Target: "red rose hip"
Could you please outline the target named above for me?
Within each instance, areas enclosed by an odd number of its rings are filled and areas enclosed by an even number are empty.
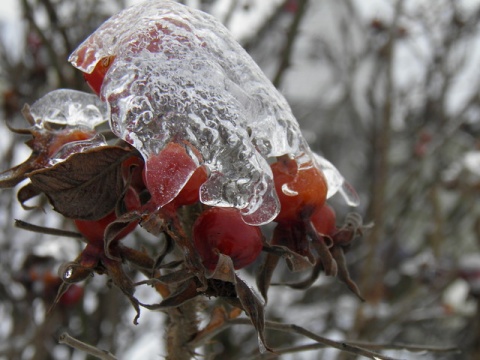
[[[193,239],[197,250],[203,261],[204,266],[209,270],[214,270],[217,264],[219,257],[219,253],[229,256],[232,260],[235,269],[240,269],[252,263],[258,256],[262,249],[262,234],[259,227],[249,225],[244,222],[239,211],[233,208],[210,208],[201,214],[195,223],[193,229]]]

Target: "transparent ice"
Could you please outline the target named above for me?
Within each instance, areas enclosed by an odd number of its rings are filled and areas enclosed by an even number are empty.
[[[355,190],[346,180],[332,163],[321,155],[314,153],[315,161],[317,165],[322,171],[327,181],[328,189],[327,195],[327,199],[330,198],[338,192],[349,206],[358,206],[360,203],[359,197]]]
[[[108,117],[108,112],[107,105],[103,102],[95,95],[79,91],[67,89],[58,89],[48,93],[31,105],[30,112],[35,122],[35,127],[44,128],[45,123],[64,125],[68,127],[83,127],[91,129],[98,125],[107,121]]]
[[[95,132],[95,127],[108,121],[108,110],[107,105],[96,96],[92,94],[74,90],[66,89],[60,89],[48,93],[31,105],[29,109],[29,112],[34,122],[33,126],[36,133],[55,133],[60,137],[65,136],[66,133],[78,130],[90,135],[88,139],[77,141],[71,141],[60,147],[56,153],[51,155],[48,165],[52,166],[67,159],[70,155],[101,146],[107,145],[106,141],[103,135]]]
[[[261,224],[271,221],[280,209],[273,183],[271,170],[267,160],[272,157],[290,154],[300,164],[311,161],[313,156],[285,99],[275,88],[247,53],[232,37],[226,28],[212,16],[171,1],[155,0],[131,7],[109,19],[77,48],[69,59],[74,66],[90,74],[101,59],[114,55],[115,59],[106,74],[101,91],[101,98],[108,103],[111,114],[110,125],[114,133],[137,148],[146,159],[162,150],[169,141],[184,144],[191,157],[200,165],[205,165],[209,171],[209,178],[201,189],[201,202],[217,206],[233,206],[241,209],[246,223]],[[184,179],[179,180],[175,194],[179,192],[191,174]]]

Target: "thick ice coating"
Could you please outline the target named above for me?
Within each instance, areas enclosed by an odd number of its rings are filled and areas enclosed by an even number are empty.
[[[272,174],[266,159],[289,153],[301,163],[312,159],[312,155],[286,100],[274,87],[246,52],[232,37],[228,30],[212,16],[171,1],[154,0],[128,8],[107,21],[78,47],[69,59],[73,65],[86,73],[91,73],[103,58],[115,58],[105,75],[100,97],[108,103],[111,114],[110,124],[113,132],[137,148],[146,158],[161,151],[168,142],[182,143],[196,162],[209,168],[210,176],[201,189],[201,201],[209,205],[232,206],[242,209],[245,221],[252,224],[260,224],[270,222],[280,210],[272,179]],[[190,174],[178,181],[177,194],[187,181]]]
[[[48,93],[30,106],[30,113],[34,120],[37,127],[43,128],[45,123],[64,125],[68,127],[84,127],[92,130],[96,126],[105,122],[108,120],[108,114],[107,105],[103,102],[95,95],[79,91],[67,89],[58,89]]]

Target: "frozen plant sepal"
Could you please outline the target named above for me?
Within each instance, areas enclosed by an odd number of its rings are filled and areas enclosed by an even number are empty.
[[[35,102],[30,108],[30,113],[36,126],[40,128],[44,128],[46,123],[62,125],[69,127],[84,127],[89,129],[93,129],[97,126],[107,121],[108,117],[108,112],[106,104],[99,99],[95,95],[68,89],[60,89],[50,92]]]
[[[107,120],[107,106],[93,95],[73,90],[63,89],[49,92],[30,107],[27,103],[21,111],[30,126],[22,129],[11,129],[17,134],[29,135],[33,137],[25,143],[33,150],[30,157],[21,164],[0,173],[0,188],[6,188],[13,187],[28,177],[34,171],[49,168],[65,160],[76,153],[107,146],[106,139],[93,128],[97,125]]]
[[[300,163],[310,161],[312,156],[288,104],[245,51],[219,22],[209,15],[171,1],[149,1],[125,10],[110,19],[80,45],[70,57],[70,61],[83,72],[90,74],[107,59],[109,68],[102,71],[101,97],[108,103],[111,114],[111,128],[114,133],[137,148],[146,159],[159,152],[170,142],[183,143],[191,156],[198,165],[205,165],[211,174],[201,189],[201,202],[216,206],[231,206],[241,209],[246,222],[257,225],[271,221],[278,213],[279,207],[267,158],[289,154]],[[170,193],[177,194],[188,180],[191,172],[184,175],[176,181],[176,189]],[[172,194],[164,198],[164,203],[172,201]]]

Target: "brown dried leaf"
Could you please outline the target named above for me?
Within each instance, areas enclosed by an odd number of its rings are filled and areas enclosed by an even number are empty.
[[[344,225],[333,235],[333,240],[336,245],[341,245],[345,250],[355,239],[363,235],[364,231],[372,227],[374,223],[363,224],[363,220],[360,214],[353,212],[346,214]]]
[[[148,309],[153,310],[165,310],[173,307],[177,307],[201,294],[197,290],[197,282],[192,278],[186,281],[171,295],[158,304],[152,304],[154,305],[146,304],[142,304],[142,306]]]
[[[348,288],[362,301],[366,301],[362,296],[358,287],[355,283],[350,277],[348,269],[346,263],[346,261],[343,250],[340,246],[334,246],[331,250],[332,254],[335,259],[338,266],[338,278],[348,286]]]
[[[307,230],[308,234],[312,240],[312,244],[318,254],[320,260],[323,266],[324,271],[327,276],[337,276],[337,265],[335,259],[333,258],[328,245],[332,245],[326,243],[324,237],[318,234],[311,222],[307,222]]]
[[[4,189],[7,188],[13,188],[19,183],[27,178],[27,174],[33,170],[31,163],[31,157],[28,160],[21,164],[5,171],[0,174],[0,188]]]
[[[188,269],[180,269],[180,270],[156,277],[154,280],[158,281],[165,284],[177,284],[185,281],[194,277],[194,273],[193,275]]]
[[[273,350],[266,344],[265,335],[265,329],[264,306],[257,297],[249,286],[241,279],[236,275],[236,286],[235,286],[238,298],[244,310],[252,322],[253,325],[257,331],[259,340],[259,345],[262,351],[264,349],[268,351],[273,352]]]
[[[113,282],[113,284],[119,288],[127,297],[136,311],[137,314],[133,321],[133,322],[137,326],[140,315],[140,303],[133,295],[135,291],[135,287],[131,279],[127,275],[124,271],[121,263],[113,260],[108,259],[104,259],[102,262],[106,269],[109,276]]]
[[[285,259],[290,270],[294,272],[307,270],[313,267],[316,261],[314,256],[310,248],[310,242],[307,238],[304,225],[302,224],[290,224],[286,225],[282,224],[277,224],[273,234],[272,243],[267,251],[273,252],[285,258]]]
[[[165,233],[165,243],[164,247],[160,253],[156,258],[153,266],[153,270],[159,269],[165,257],[175,249],[175,243],[172,237],[167,233]]]
[[[317,280],[319,275],[323,269],[323,264],[319,261],[314,267],[310,275],[307,279],[295,283],[291,283],[271,284],[274,285],[281,285],[288,286],[294,289],[306,289],[313,285],[313,283]]]
[[[48,156],[48,145],[54,136],[54,134],[50,132],[40,131],[36,131],[33,127],[24,129],[14,129],[7,124],[9,130],[15,133],[25,135],[30,135],[33,137],[25,143],[26,145],[32,149],[31,156],[22,163],[12,168],[0,173],[0,188],[11,188],[27,178],[29,173],[35,170],[42,168],[49,161]],[[31,118],[28,105],[24,109],[24,115],[27,120]]]
[[[142,216],[136,211],[131,211],[120,216],[110,223],[105,230],[104,237],[104,247],[105,255],[111,259],[119,261],[122,259],[116,254],[112,254],[110,250],[112,243],[118,243],[118,238],[121,233],[134,222],[139,222]]]
[[[280,257],[275,254],[268,253],[262,265],[257,274],[256,279],[256,283],[259,290],[261,294],[265,300],[265,302],[268,302],[268,291],[274,271],[279,261]]]
[[[271,245],[265,249],[267,251],[282,257],[285,259],[289,268],[292,272],[297,272],[306,270],[311,269],[314,265],[316,261],[312,261],[307,257],[303,256],[293,251],[289,248],[285,246],[279,245]]]
[[[25,210],[31,210],[36,208],[38,207],[33,207],[26,205],[25,206],[25,202],[36,196],[40,195],[41,191],[32,184],[30,183],[21,188],[18,192],[17,195],[17,199]]]
[[[197,277],[201,284],[198,290],[201,291],[206,291],[208,287],[207,279],[205,275],[205,269],[197,252],[191,237],[187,235],[184,228],[176,214],[165,213],[166,221],[167,225],[166,230],[167,234],[173,239],[175,243],[181,250],[185,257],[185,266]]]
[[[120,253],[122,258],[126,260],[134,266],[142,270],[146,271],[151,270],[153,262],[154,262],[152,258],[144,251],[140,251],[124,246],[120,246]]]
[[[211,275],[207,276],[208,279],[215,279],[227,282],[235,283],[236,277],[234,268],[233,263],[230,257],[226,255],[219,253],[219,259],[217,263],[216,267]]]
[[[123,185],[120,164],[130,155],[130,151],[119,147],[111,146],[105,146],[72,155],[64,161],[52,167],[35,171],[29,175],[33,185],[39,190],[45,193],[56,211],[69,218],[88,220],[97,220],[105,216],[113,210],[123,191]]]

